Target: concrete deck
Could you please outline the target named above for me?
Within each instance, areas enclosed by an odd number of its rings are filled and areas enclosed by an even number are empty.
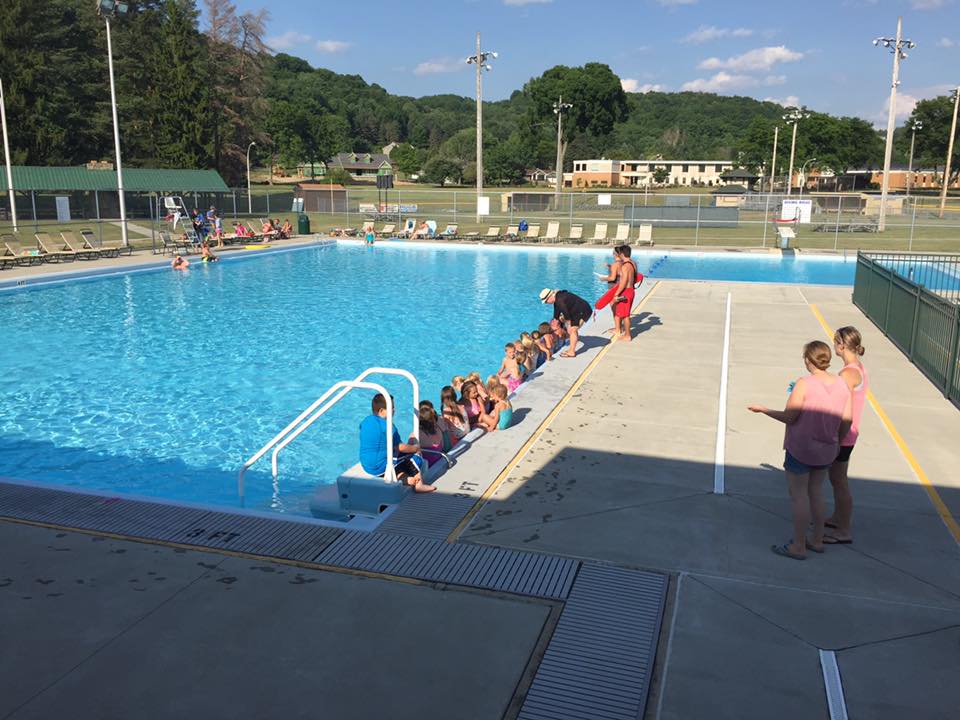
[[[959,676],[960,551],[904,457],[873,411],[865,410],[861,440],[852,458],[856,542],[798,562],[774,556],[768,546],[790,537],[789,508],[782,473],[782,425],[744,409],[753,402],[776,406],[785,401],[788,383],[803,373],[800,355],[804,341],[827,338],[808,304],[815,303],[832,327],[854,323],[863,332],[874,393],[956,517],[960,515],[960,480],[954,473],[960,454],[949,438],[960,438],[960,413],[851,305],[848,289],[664,282],[647,302],[639,319],[647,329],[633,343],[615,345],[462,535],[467,541],[551,552],[676,573],[673,630],[662,650],[660,671],[647,716],[667,718],[713,718],[826,717],[827,709],[817,649],[836,649],[851,718],[955,717],[960,688],[944,678]],[[725,302],[729,291],[732,301],[725,478],[726,495],[713,494]]]
[[[16,720],[31,718],[290,718],[495,718],[515,716],[514,696],[528,685],[541,638],[548,636],[555,609],[548,602],[314,570],[0,522],[0,706],[0,718]]]

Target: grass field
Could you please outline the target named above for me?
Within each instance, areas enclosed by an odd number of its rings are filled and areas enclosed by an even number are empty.
[[[456,224],[460,234],[479,231],[484,234],[489,226],[498,226],[502,231],[524,219],[541,225],[541,235],[550,221],[559,221],[561,238],[569,235],[571,225],[583,225],[583,236],[592,239],[597,222],[608,222],[608,236],[612,238],[617,225],[632,208],[684,204],[690,208],[710,208],[715,200],[710,194],[694,193],[684,199],[680,193],[610,193],[610,205],[599,205],[598,192],[562,193],[559,210],[553,207],[553,196],[548,189],[493,189],[484,192],[490,199],[490,215],[476,223],[475,190],[404,186],[387,194],[386,202],[401,213],[375,218],[378,230],[387,221],[399,226],[408,218],[437,221],[439,231],[449,224]],[[938,198],[932,197],[915,198],[902,214],[889,214],[884,233],[851,231],[875,225],[876,219],[837,207],[837,196],[806,195],[815,202],[811,225],[799,225],[795,245],[801,248],[851,250],[864,249],[960,252],[960,198],[950,198],[944,219],[937,218]],[[721,227],[653,227],[653,238],[657,245],[720,247],[769,247],[775,245],[774,200],[769,210],[740,210],[737,222]],[[325,233],[336,227],[358,227],[366,220],[374,219],[373,210],[379,201],[376,187],[348,187],[347,213],[309,213],[312,232]],[[255,186],[253,190],[253,218],[270,217],[290,220],[296,228],[296,214],[292,212],[293,188],[288,186]],[[116,221],[76,220],[69,223],[21,218],[20,241],[31,246],[35,230],[57,233],[61,230],[91,228],[108,240],[120,238],[120,227]],[[148,232],[169,229],[168,225],[143,218],[130,219],[130,241],[137,247],[151,248],[155,243]],[[235,205],[238,219],[246,219],[247,198],[238,191],[236,197],[229,195],[218,198],[226,230],[232,227]],[[540,192],[547,205],[541,209],[519,208],[513,193]],[[10,222],[0,220],[0,233],[12,232]],[[843,196],[848,208],[857,204],[856,196]]]

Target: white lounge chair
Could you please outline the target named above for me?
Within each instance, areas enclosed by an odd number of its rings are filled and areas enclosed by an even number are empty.
[[[408,218],[405,222],[402,230],[395,235],[399,238],[409,238],[416,229],[417,223],[415,218]]]
[[[652,224],[642,224],[639,228],[636,241],[636,245],[644,245],[653,246],[654,242],[652,238]]]
[[[454,224],[448,224],[444,230],[440,233],[440,237],[447,239],[456,239],[458,236],[458,225]]]
[[[519,240],[519,225],[512,225],[507,227],[505,232],[502,238],[510,242],[515,242]]]
[[[559,235],[560,223],[555,221],[548,222],[546,233],[542,239],[546,242],[550,242],[555,243],[559,242]]]
[[[575,243],[583,243],[583,225],[572,225],[570,229],[569,240]]]
[[[594,236],[592,238],[592,242],[600,244],[605,243],[607,238],[607,231],[608,225],[606,222],[596,223]]]
[[[501,240],[500,230],[499,226],[490,226],[484,238],[487,241],[493,242]]]
[[[394,223],[387,223],[383,227],[377,234],[382,237],[386,236],[391,235],[395,232],[396,226]]]
[[[629,242],[630,225],[627,223],[619,223],[617,226],[614,242],[621,244]]]
[[[539,242],[540,232],[540,224],[530,224],[528,228],[526,235],[524,239],[528,241]]]

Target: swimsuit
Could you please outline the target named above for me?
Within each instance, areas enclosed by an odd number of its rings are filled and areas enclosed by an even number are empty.
[[[504,410],[500,410],[499,417],[497,428],[501,430],[505,429],[510,426],[512,419],[512,415],[513,411],[512,407]]]

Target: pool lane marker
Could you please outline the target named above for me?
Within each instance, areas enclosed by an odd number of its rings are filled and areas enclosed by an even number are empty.
[[[728,292],[727,296],[721,369],[719,397],[719,407],[717,427],[714,474],[714,494],[721,495],[725,493],[725,445],[727,409],[727,396],[729,365],[729,348],[731,317],[732,293]]]
[[[843,689],[835,652],[821,649],[819,655],[827,700],[830,720],[848,720],[848,716]]]
[[[471,508],[447,537],[447,542],[453,543],[470,523],[476,515],[497,490],[563,409],[594,369],[616,343],[611,341],[599,351],[554,408],[535,430],[529,438],[477,500]],[[655,282],[651,288],[633,310],[632,315],[637,313],[655,293],[660,286],[660,282]]]
[[[926,491],[939,516],[957,543],[960,544],[960,526],[949,510],[936,488],[920,465],[917,459],[876,398],[872,391],[868,390],[866,399],[897,446],[906,461]],[[809,302],[809,307],[828,336],[832,340],[834,332],[829,325],[815,304]]]

